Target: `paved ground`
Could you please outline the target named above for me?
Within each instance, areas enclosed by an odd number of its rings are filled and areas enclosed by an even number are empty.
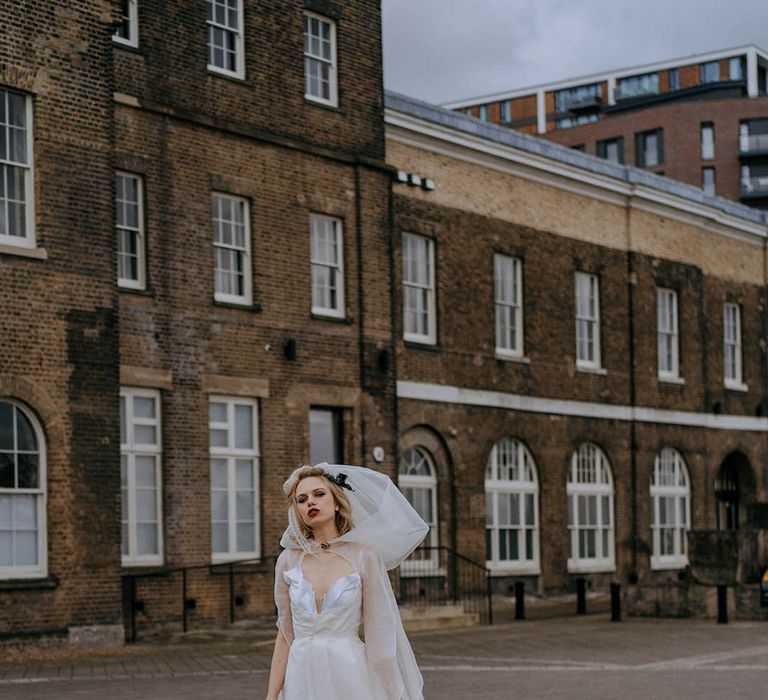
[[[733,623],[723,627],[707,621],[632,620],[611,624],[604,615],[505,623],[496,626],[416,633],[410,635],[425,679],[426,700],[543,698],[581,700],[597,698],[633,700],[667,697],[707,700],[764,700],[768,695],[768,623]],[[33,658],[0,659],[0,698],[30,700],[60,698],[112,700],[194,699],[263,699],[271,650],[263,635],[243,633],[222,638],[199,635],[179,645],[142,644],[78,657],[53,652]]]

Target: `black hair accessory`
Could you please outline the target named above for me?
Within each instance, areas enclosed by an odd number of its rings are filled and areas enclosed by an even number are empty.
[[[334,483],[339,487],[352,491],[354,491],[351,485],[346,482],[347,474],[341,473],[334,475],[326,473],[326,477]]]

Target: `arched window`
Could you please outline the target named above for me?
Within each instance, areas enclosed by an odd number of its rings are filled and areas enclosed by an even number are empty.
[[[9,400],[0,400],[0,578],[33,578],[47,575],[46,557],[45,450],[42,432],[35,418],[19,405]]]
[[[419,447],[405,449],[400,458],[399,465],[399,487],[406,498],[429,526],[429,531],[420,547],[438,547],[437,498],[437,479],[433,463],[427,451]],[[439,559],[437,550],[422,549],[415,552],[404,564],[403,572],[422,570],[425,566],[436,566]]]
[[[486,512],[486,556],[489,568],[524,573],[539,573],[539,545],[538,486],[535,464],[528,450],[519,440],[504,438],[494,445],[486,465],[485,490]]]
[[[594,444],[583,442],[573,454],[567,482],[568,516],[568,526],[570,534],[570,554],[568,562],[569,571],[606,571],[615,569],[614,548],[613,483],[609,463],[604,453]]]
[[[673,568],[680,568],[687,565],[687,531],[690,526],[690,494],[688,474],[683,458],[675,449],[664,448],[656,457],[650,485],[651,508],[652,548],[651,566],[656,569]]]

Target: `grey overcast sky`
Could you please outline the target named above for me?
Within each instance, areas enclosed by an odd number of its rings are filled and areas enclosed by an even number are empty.
[[[382,0],[383,16],[385,88],[435,103],[440,103],[610,70],[749,44],[768,50],[768,0]]]

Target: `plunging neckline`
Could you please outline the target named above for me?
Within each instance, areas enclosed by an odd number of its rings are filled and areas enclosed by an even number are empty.
[[[303,581],[305,581],[309,587],[312,593],[312,598],[314,605],[314,611],[317,616],[323,612],[324,612],[325,602],[328,595],[340,581],[351,578],[356,575],[360,576],[359,572],[355,570],[349,574],[341,576],[332,581],[328,588],[321,598],[319,607],[315,589],[311,581],[304,574],[301,562],[296,566],[297,567]]]

